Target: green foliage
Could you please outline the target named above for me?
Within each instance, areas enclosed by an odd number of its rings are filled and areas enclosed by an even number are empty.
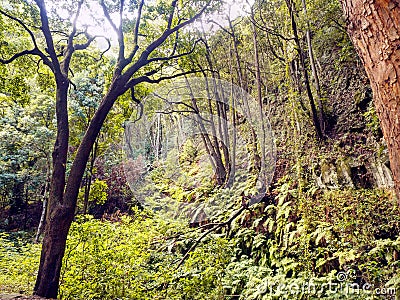
[[[231,245],[226,239],[216,236],[212,239],[210,239],[192,252],[182,268],[174,272],[166,298],[169,299],[196,299],[200,300],[205,298],[212,299],[223,299],[226,292],[226,288],[223,284],[223,280],[225,276],[227,263],[229,262],[232,253]]]
[[[12,292],[29,293],[33,290],[33,286],[35,282],[35,278],[39,262],[39,258],[41,247],[37,244],[31,244],[24,235],[19,237],[15,234],[10,234],[0,233],[0,293]]]
[[[63,265],[60,291],[62,299],[216,299],[238,299],[227,295],[239,295],[239,299],[359,299],[370,299],[371,295],[361,290],[350,292],[343,287],[333,294],[328,284],[340,284],[337,272],[346,272],[348,277],[341,284],[367,283],[376,288],[399,288],[399,262],[400,242],[398,235],[400,222],[395,201],[389,193],[378,190],[358,190],[330,191],[313,198],[303,194],[296,206],[292,199],[299,196],[290,181],[282,180],[278,188],[276,202],[256,205],[251,211],[243,212],[230,227],[229,239],[225,238],[223,232],[211,234],[191,252],[183,265],[177,268],[179,262],[201,232],[187,231],[184,224],[170,221],[146,211],[134,211],[134,217],[117,217],[118,222],[100,221],[88,216],[81,216],[72,224]],[[2,234],[0,264],[2,285],[2,291],[31,291],[41,248],[37,245],[32,245],[21,239]],[[304,288],[311,284],[311,292],[300,293],[295,287]],[[374,299],[380,299],[378,294]]]
[[[150,226],[153,220],[130,220],[125,218],[119,223],[101,222],[85,216],[86,220],[80,217],[73,225],[70,232],[64,263],[64,267],[61,278],[61,288],[60,295],[65,299],[113,299],[117,298],[130,299],[139,299],[143,297],[147,286],[142,284],[149,275],[142,271],[151,254],[148,250],[149,244],[158,234],[156,226]]]
[[[96,179],[91,183],[91,188],[89,194],[89,198],[88,200],[93,202],[99,205],[103,205],[107,201],[108,191],[108,186],[106,182],[102,180]],[[78,198],[83,201],[84,197],[84,188],[81,188],[79,194]]]
[[[371,101],[368,106],[367,110],[364,114],[364,116],[367,122],[367,125],[374,134],[378,134],[380,130],[380,122],[375,109],[373,102]]]
[[[4,200],[2,201],[3,207],[10,204],[12,211],[19,211],[28,196],[32,200],[37,199],[40,194],[39,190],[46,182],[46,175],[49,171],[50,155],[53,140],[55,135],[53,126],[54,110],[51,98],[45,95],[39,93],[34,85],[31,89],[31,96],[29,99],[29,106],[13,102],[11,97],[4,98],[2,114],[0,114],[0,195]]]
[[[88,216],[79,216],[72,225],[68,239],[61,275],[60,299],[205,299],[221,299],[225,293],[221,282],[231,255],[229,243],[226,239],[218,236],[209,239],[194,250],[179,269],[177,265],[188,245],[179,237],[182,233],[182,224],[168,222],[161,218],[136,211],[134,218],[122,216],[118,222],[100,221]],[[0,291],[31,293],[39,261],[40,246],[32,244],[16,245],[21,239],[10,240],[11,236],[3,233],[0,237]]]
[[[240,299],[360,299],[380,299],[380,295],[374,295],[362,289],[363,284],[369,284],[371,289],[395,289],[399,289],[398,272],[400,266],[398,258],[400,242],[398,237],[400,220],[398,214],[398,206],[390,193],[380,190],[357,190],[329,191],[319,196],[310,197],[306,194],[300,195],[291,188],[290,181],[282,181],[278,191],[277,203],[258,207],[262,213],[257,213],[251,226],[237,229],[233,241],[236,255],[228,266],[225,284],[231,288],[233,293],[240,294]],[[317,288],[316,292],[301,293],[290,287],[306,287],[311,284]],[[327,286],[332,283],[345,286],[334,293]],[[360,290],[349,292],[345,284],[359,284]],[[339,281],[338,272],[346,272],[346,282]],[[248,214],[238,222],[249,224]],[[298,205],[293,205],[290,200],[296,197]]]

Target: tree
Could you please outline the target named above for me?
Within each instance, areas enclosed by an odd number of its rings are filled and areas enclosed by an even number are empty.
[[[385,139],[388,147],[390,162],[394,180],[396,193],[400,204],[400,77],[400,5],[398,1],[394,0],[383,0],[368,2],[357,0],[341,0],[342,7],[347,21],[347,30],[358,53],[362,61],[370,81],[375,105]]]
[[[2,93],[0,97],[1,104],[0,123],[0,196],[4,206],[10,205],[9,213],[11,218],[13,214],[25,212],[25,218],[19,218],[18,222],[27,225],[27,210],[29,202],[46,199],[47,193],[47,180],[51,170],[50,164],[51,150],[54,136],[52,123],[54,112],[54,106],[49,96],[40,87],[40,76],[33,75],[29,67],[24,68],[20,65],[15,65],[5,70],[0,70],[5,72],[0,75],[1,89]]]
[[[0,10],[2,21],[12,22],[19,27],[30,40],[30,48],[22,49],[14,47],[15,51],[13,55],[0,57],[0,63],[9,64],[25,56],[36,58],[38,63],[46,65],[52,71],[56,83],[55,94],[57,128],[56,139],[52,156],[52,175],[45,229],[38,275],[34,290],[35,295],[51,298],[57,297],[61,266],[66,244],[67,235],[74,216],[80,186],[91,151],[104,121],[119,96],[130,91],[134,100],[134,87],[141,83],[155,83],[189,73],[194,71],[173,72],[173,61],[193,52],[196,44],[191,44],[192,48],[188,49],[181,47],[179,40],[182,30],[211,8],[212,0],[200,0],[182,1],[172,0],[170,4],[165,1],[145,5],[144,0],[126,3],[122,0],[118,3],[101,0],[100,5],[105,17],[118,36],[118,53],[112,77],[100,103],[89,123],[68,173],[67,167],[70,126],[68,114],[68,92],[73,78],[72,63],[77,52],[88,49],[98,37],[89,35],[87,28],[80,29],[77,22],[84,8],[96,3],[82,0],[73,2],[72,6],[65,6],[69,16],[63,19],[54,9],[47,11],[45,0],[35,0],[34,2],[16,1],[3,6]],[[120,24],[116,24],[110,16],[115,13],[119,15]],[[136,17],[132,20],[126,19],[126,13],[136,12]],[[155,28],[147,28],[145,36],[143,27],[155,24]],[[165,44],[169,45],[169,49],[160,49]],[[33,25],[39,23],[40,27]]]
[[[306,92],[308,97],[311,110],[311,114],[318,138],[323,139],[324,137],[323,126],[324,120],[323,122],[322,105],[321,103],[320,108],[320,112],[318,112],[316,107],[313,93],[312,93],[310,81],[307,68],[306,66],[305,57],[304,51],[301,45],[297,24],[295,17],[295,3],[291,0],[285,0],[288,9],[291,22],[291,25],[293,33],[293,38],[295,42],[297,51],[299,55],[300,63],[303,74],[305,87],[306,87]]]

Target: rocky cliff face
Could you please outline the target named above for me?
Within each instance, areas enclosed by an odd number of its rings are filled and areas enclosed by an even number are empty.
[[[393,188],[393,183],[392,174],[387,156],[379,157],[373,155],[363,159],[358,159],[351,157],[342,160],[322,162],[320,166],[320,172],[314,173],[314,177],[318,187],[325,189],[346,188]]]

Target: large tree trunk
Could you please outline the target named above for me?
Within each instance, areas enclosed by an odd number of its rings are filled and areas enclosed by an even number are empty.
[[[34,290],[34,294],[48,298],[56,298],[58,293],[59,282],[63,256],[65,251],[66,243],[68,232],[74,217],[77,199],[80,186],[91,150],[107,115],[120,93],[116,91],[120,87],[115,85],[110,88],[110,92],[105,97],[96,113],[92,119],[79,147],[71,168],[67,183],[65,185],[65,164],[60,164],[61,161],[66,161],[66,152],[64,142],[65,137],[67,141],[66,147],[68,147],[68,136],[63,130],[69,127],[64,127],[68,122],[57,128],[59,130],[53,155],[53,172],[51,189],[49,201],[48,216],[46,222],[45,233],[43,241],[41,257],[38,274]],[[67,95],[63,89],[58,93],[57,98],[61,98]],[[64,115],[59,118],[63,119]]]
[[[342,5],[347,21],[348,32],[363,63],[373,91],[375,107],[380,120],[383,133],[388,146],[390,161],[394,179],[396,193],[400,203],[400,77],[400,4],[398,0],[341,0]]]
[[[58,286],[62,260],[64,254],[66,238],[69,228],[68,222],[72,221],[74,210],[68,214],[63,204],[67,156],[68,151],[69,129],[67,107],[67,102],[69,83],[68,79],[61,74],[58,74],[57,82],[56,101],[57,135],[52,155],[53,157],[53,171],[51,179],[51,186],[49,196],[45,234],[43,241],[41,257],[38,274],[33,293],[48,298],[57,298]]]
[[[34,291],[35,294],[49,298],[57,298],[59,281],[62,263],[62,259],[64,255],[68,231],[74,215],[72,211],[72,216],[67,207],[57,206],[57,208],[53,210],[50,220],[47,221],[46,225],[45,236],[43,240],[39,272]]]

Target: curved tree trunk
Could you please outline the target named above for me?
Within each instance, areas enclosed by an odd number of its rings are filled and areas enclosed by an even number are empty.
[[[397,0],[341,0],[342,5],[347,21],[348,32],[363,63],[373,91],[375,107],[380,120],[383,133],[388,146],[391,168],[394,178],[396,194],[400,203],[400,77],[400,2]]]
[[[34,294],[49,298],[56,298],[58,293],[58,287],[62,263],[62,259],[64,255],[68,232],[74,217],[77,199],[80,186],[91,150],[99,133],[107,115],[120,93],[118,90],[119,86],[114,84],[110,87],[110,91],[103,99],[99,108],[92,119],[79,147],[75,158],[71,167],[70,174],[64,189],[54,190],[54,183],[52,182],[53,191],[50,193],[48,218],[47,218],[38,275],[34,290]],[[58,158],[53,152],[53,165],[55,170]],[[54,175],[56,172],[54,170],[52,180],[55,180]],[[57,141],[55,148],[57,150]]]

